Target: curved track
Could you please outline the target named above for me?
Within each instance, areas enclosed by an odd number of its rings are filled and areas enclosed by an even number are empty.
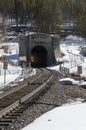
[[[34,77],[34,75],[32,80],[28,78],[21,83],[21,86],[19,83],[19,86],[15,87],[15,88],[5,92],[4,94],[0,96],[0,128],[4,130],[5,129],[7,130],[7,125],[9,129],[9,127],[15,118],[18,118],[20,115],[21,114],[28,108],[26,107],[30,107],[31,103],[32,105],[31,101],[35,102],[34,101],[37,97],[38,99],[39,94],[46,88],[49,87],[49,83],[52,79],[53,75],[51,71],[47,69],[41,69],[41,73],[40,73]]]

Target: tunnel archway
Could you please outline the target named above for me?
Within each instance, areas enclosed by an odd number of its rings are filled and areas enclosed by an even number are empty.
[[[31,66],[34,67],[46,67],[47,65],[47,52],[46,48],[45,48],[42,46],[37,46],[33,48],[31,52]]]

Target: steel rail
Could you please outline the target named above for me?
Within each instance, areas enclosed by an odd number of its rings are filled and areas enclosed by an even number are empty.
[[[0,94],[0,99],[6,96],[7,96],[12,93],[19,90],[19,89],[23,88],[28,85],[29,81],[28,82],[28,77],[26,80],[26,84],[25,82],[21,84],[17,85],[11,89],[6,91],[5,92]],[[30,83],[34,82],[35,81],[43,75],[42,71],[43,73],[42,69],[39,70],[41,70],[41,74],[39,75],[35,78],[30,81]],[[17,87],[16,88],[16,86],[17,86]]]
[[[0,112],[0,118],[1,118],[8,113],[10,113],[10,111],[11,111],[19,106],[23,103],[27,101],[28,99],[30,101],[38,95],[41,93],[39,92],[43,92],[41,91],[45,89],[47,84],[50,82],[53,77],[53,73],[52,75],[50,71],[51,76],[50,74],[49,77],[49,78],[41,85],[34,90],[28,94],[19,99],[10,105],[6,107],[2,110]]]

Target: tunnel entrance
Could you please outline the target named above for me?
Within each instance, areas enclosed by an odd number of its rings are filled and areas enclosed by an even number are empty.
[[[31,66],[34,67],[46,67],[47,65],[47,53],[46,49],[42,46],[37,46],[33,48],[31,52]]]

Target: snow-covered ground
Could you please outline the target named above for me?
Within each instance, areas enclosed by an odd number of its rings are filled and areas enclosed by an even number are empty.
[[[29,73],[29,76],[34,75],[36,74],[36,70],[35,69],[31,70],[33,69],[26,70],[28,69],[24,70],[20,67],[18,65],[17,67],[18,61],[18,59],[14,60],[16,59],[11,60],[14,62],[14,65],[12,65],[9,63],[8,62],[7,68],[5,71],[3,68],[3,62],[0,62],[0,90],[5,87],[6,87],[7,84],[11,82],[16,80],[18,78],[20,81],[22,77],[25,78],[26,78],[26,75],[27,77]],[[0,43],[0,57],[4,56],[8,56],[9,54],[9,56],[19,54],[19,44],[16,42],[2,42],[4,43]],[[7,50],[2,49],[5,48],[6,46]]]
[[[81,76],[86,76],[86,57],[83,57],[81,53],[81,48],[84,46],[86,46],[86,41],[82,38],[77,36],[73,36],[71,35],[65,38],[65,39],[60,41],[60,51],[65,55],[61,58],[59,58],[59,60],[63,61],[64,63],[63,62],[62,66],[68,68],[70,73],[75,72],[77,72],[77,66],[82,66],[82,71]],[[49,68],[52,69],[59,70],[59,66],[56,66],[54,67]],[[58,57],[57,59],[58,61]]]
[[[64,106],[58,107],[46,113],[37,119],[32,123],[23,129],[21,130],[86,130],[86,103],[82,103],[84,104],[79,104],[73,105],[71,104],[70,106],[66,105],[68,106]]]
[[[3,87],[5,83],[5,85],[12,81],[14,81],[18,76],[19,78],[19,76],[21,73],[21,68],[16,66],[12,66],[12,65],[8,63],[8,66],[6,72],[6,78],[4,74],[5,74],[5,70],[3,68],[3,62],[0,62],[0,89],[2,89],[2,85]],[[5,43],[0,43],[0,57],[5,56],[3,55],[7,55],[18,54],[19,52],[19,44],[15,42],[16,43],[8,42],[3,42]],[[2,49],[5,48],[6,46],[7,50]],[[17,60],[16,62],[18,62]]]
[[[21,130],[86,130],[86,103],[82,103],[82,100],[78,100],[77,98],[77,101],[72,103],[66,104],[60,107],[58,107],[46,113],[37,119],[29,125]],[[86,76],[86,58],[81,55],[81,47],[86,44],[85,40],[83,38],[76,36],[69,35],[65,40],[62,40],[60,46],[61,52],[65,54],[65,56],[60,59],[64,61],[64,62],[63,66],[69,68],[70,73],[73,72],[77,72],[77,66],[80,65],[82,66],[82,76]],[[59,70],[59,66],[53,66],[55,67],[51,67],[50,69]]]
[[[7,46],[8,47],[7,51],[7,55],[10,54],[18,54],[19,52],[19,44],[16,42],[3,42],[5,43],[0,43],[0,48],[3,47]],[[6,55],[6,54],[3,49],[0,49],[0,56]]]

